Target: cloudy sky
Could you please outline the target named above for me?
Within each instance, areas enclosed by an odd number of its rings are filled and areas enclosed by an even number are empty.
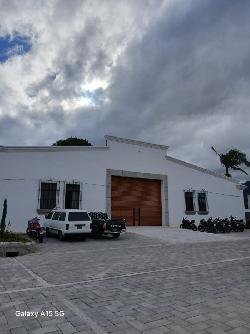
[[[250,0],[244,0],[94,0],[21,0],[0,0],[0,145],[49,145],[58,139],[70,136],[77,136],[89,139],[94,144],[103,144],[103,134],[114,135],[169,145],[169,155],[218,171],[219,161],[209,147],[213,145],[221,152],[236,147],[247,153],[250,160],[250,42]]]

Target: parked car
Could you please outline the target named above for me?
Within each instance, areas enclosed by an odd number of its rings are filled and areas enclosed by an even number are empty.
[[[92,235],[96,237],[99,237],[103,235],[111,235],[115,238],[119,238],[120,234],[126,231],[126,223],[125,219],[109,219],[106,213],[100,212],[89,212],[89,216],[91,217],[92,223],[91,227],[92,231]]]
[[[80,235],[78,236],[84,237],[91,233],[91,219],[87,212],[83,210],[71,209],[55,209],[45,216],[44,226],[46,231],[46,236],[52,234],[57,235],[60,240],[64,240],[66,236]]]

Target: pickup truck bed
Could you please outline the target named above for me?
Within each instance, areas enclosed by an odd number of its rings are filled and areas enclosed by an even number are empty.
[[[125,232],[126,228],[126,223],[125,219],[109,219],[106,213],[100,212],[88,212],[89,216],[90,216],[92,221],[91,226],[92,234],[97,237],[106,234],[113,235],[114,238],[118,238],[120,235],[120,233]]]

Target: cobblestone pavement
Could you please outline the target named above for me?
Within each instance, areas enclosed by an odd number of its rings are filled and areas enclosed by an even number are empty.
[[[250,230],[246,230],[242,233],[234,232],[229,234],[217,233],[218,234],[210,233],[198,233],[190,230],[177,228],[173,228],[158,226],[160,227],[128,227],[128,231],[135,233],[139,235],[160,239],[161,240],[173,244],[186,242],[185,243],[216,241],[236,240],[244,238],[250,238]]]
[[[135,233],[126,233],[116,240],[111,238],[95,240],[61,242],[53,238],[46,239],[44,244],[39,245],[36,253],[16,258],[0,258],[0,334],[82,333],[105,334],[109,333],[120,334],[154,334],[169,333],[190,334],[250,333],[250,242],[249,235],[247,231],[244,236],[217,241],[184,243],[172,243],[164,239],[146,237]],[[23,316],[16,316],[16,312],[28,312],[26,311],[39,313]]]

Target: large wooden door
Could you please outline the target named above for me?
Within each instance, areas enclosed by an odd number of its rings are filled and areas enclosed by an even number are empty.
[[[138,178],[112,176],[111,183],[111,208],[112,218],[125,218],[128,226],[161,226],[162,224],[161,190],[161,181],[157,180]]]

